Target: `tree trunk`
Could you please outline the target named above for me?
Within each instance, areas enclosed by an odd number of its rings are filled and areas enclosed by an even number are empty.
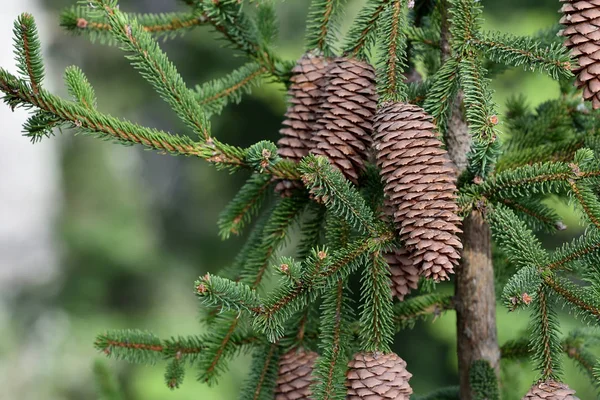
[[[480,211],[474,211],[465,220],[463,224],[463,243],[464,247],[461,263],[456,274],[456,287],[455,302],[457,317],[457,345],[461,400],[472,400],[474,396],[469,385],[469,370],[472,363],[477,360],[487,360],[496,371],[498,377],[500,353],[497,340],[496,317],[495,307],[496,303],[494,285],[494,274],[491,255],[491,232]]]

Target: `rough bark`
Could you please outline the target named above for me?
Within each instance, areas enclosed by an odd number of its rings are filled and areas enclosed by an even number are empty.
[[[473,211],[463,222],[463,234],[462,239],[464,247],[460,264],[456,271],[455,292],[455,304],[457,316],[457,344],[460,393],[461,400],[474,400],[474,395],[469,384],[469,370],[472,363],[477,360],[487,360],[496,371],[499,378],[499,367],[500,353],[497,338],[496,315],[496,304],[493,267],[491,253],[491,233],[488,225],[479,211]],[[467,156],[471,143],[471,139],[465,119],[462,101],[463,93],[459,92],[452,108],[452,113],[446,134],[446,144],[450,155],[460,173],[464,171],[467,165]],[[451,52],[447,10],[448,3],[444,1],[441,42],[442,60],[448,58]]]

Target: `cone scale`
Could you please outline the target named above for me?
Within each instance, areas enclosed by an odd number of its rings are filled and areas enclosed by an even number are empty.
[[[575,391],[571,389],[565,384],[552,380],[545,381],[534,384],[527,394],[521,400],[581,400],[575,396]]]
[[[275,400],[288,400],[311,399],[311,393],[310,386],[313,381],[312,374],[315,362],[318,356],[315,352],[299,350],[291,350],[281,357],[279,365],[278,377],[276,383],[275,396]]]

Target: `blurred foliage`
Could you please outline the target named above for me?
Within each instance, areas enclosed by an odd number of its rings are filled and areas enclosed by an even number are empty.
[[[63,241],[63,274],[56,286],[43,291],[26,291],[17,306],[25,311],[34,297],[44,304],[65,311],[69,321],[68,332],[59,346],[60,356],[51,373],[56,378],[45,381],[46,400],[94,398],[92,379],[93,343],[96,334],[106,329],[139,327],[148,328],[164,338],[174,334],[197,334],[200,329],[192,284],[197,276],[214,271],[230,262],[242,242],[238,237],[220,242],[216,221],[219,213],[248,176],[231,176],[197,160],[163,156],[133,148],[124,148],[92,139],[65,135],[62,140],[63,208],[59,234]],[[175,132],[186,132],[177,118],[115,48],[89,43],[85,38],[71,37],[58,29],[58,12],[76,0],[43,0],[56,23],[55,40],[49,53],[58,71],[71,64],[79,65],[97,89],[99,109],[147,125]],[[433,323],[418,323],[414,329],[398,334],[395,351],[406,360],[413,375],[411,384],[418,395],[436,388],[456,384],[455,317],[449,313]],[[225,142],[245,147],[261,139],[276,139],[285,104],[285,94],[281,86],[270,84],[257,89],[240,104],[229,106],[222,115],[213,119],[213,133]],[[217,387],[207,387],[196,382],[190,373],[181,388],[172,392],[164,385],[163,368],[138,367],[111,361],[110,368],[117,371],[127,399],[228,399],[235,398],[249,358],[243,357]],[[222,48],[209,28],[202,27],[181,38],[164,42],[163,47],[191,86],[225,74],[244,63],[231,50]],[[559,3],[555,0],[485,0],[486,27],[516,34],[528,34],[557,23]],[[496,98],[502,112],[507,97],[524,92],[533,106],[558,94],[558,85],[544,76],[515,69],[506,71],[495,80]],[[302,53],[302,35],[308,2],[288,1],[280,4],[281,39],[279,50],[285,57],[296,58]],[[530,365],[522,364],[520,374],[503,367],[505,387],[500,388],[506,399],[518,398],[530,385],[535,375]],[[505,308],[498,306],[499,342],[519,337],[528,322],[525,315],[509,315]],[[126,11],[161,12],[176,10],[182,5],[174,0],[122,0],[121,5]],[[573,367],[566,370],[566,379],[580,398],[589,399],[595,396],[585,378]],[[16,311],[12,339],[16,341],[27,325],[27,314]],[[575,237],[580,228],[574,225],[563,234]],[[358,10],[363,1],[350,1],[352,10]],[[47,76],[49,80],[59,81],[59,76]],[[11,350],[0,347],[0,355]]]

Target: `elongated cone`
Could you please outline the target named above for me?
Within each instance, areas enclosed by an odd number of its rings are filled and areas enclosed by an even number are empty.
[[[600,108],[600,0],[561,0],[563,4],[561,10],[563,16],[559,22],[566,27],[559,33],[566,37],[565,46],[571,50],[571,55],[577,58],[578,66],[571,69],[577,76],[576,86],[583,87],[583,95],[585,100],[591,101],[594,109]]]
[[[314,143],[310,153],[325,156],[330,160],[331,164],[341,170],[348,179],[356,184],[360,173],[365,169],[365,162],[368,158],[371,145],[372,123],[376,107],[377,96],[375,85],[375,73],[373,67],[367,63],[354,59],[340,57],[335,59],[332,67],[328,72],[328,83],[326,89],[326,99],[322,107],[322,115],[318,122],[318,130],[312,138]]]
[[[401,301],[403,300],[405,296],[418,287],[419,275],[419,270],[414,265],[405,248],[398,248],[387,252],[384,256],[389,266],[391,275],[390,277],[391,283],[392,295],[396,297]]]
[[[374,138],[377,161],[385,185],[384,190],[387,197],[388,206],[393,207],[394,222],[401,233],[401,238],[411,260],[423,276],[439,281],[448,279],[460,257],[459,250],[463,247],[458,237],[460,220],[457,215],[458,207],[456,203],[456,176],[455,169],[446,151],[434,134],[435,128],[429,115],[418,106],[401,103],[390,103],[379,109],[375,118],[374,127],[375,131]]]
[[[315,362],[319,354],[314,352],[299,350],[292,350],[283,355],[279,363],[279,369],[275,392],[275,400],[286,400],[311,399],[311,394],[310,385],[312,382],[312,374]]]
[[[413,392],[408,382],[413,375],[406,370],[406,362],[394,353],[385,354],[381,353],[363,352],[358,352],[350,362],[347,377],[346,385],[348,389],[347,396],[347,400],[373,400],[386,399],[408,400]]]
[[[307,52],[298,62],[292,71],[291,84],[288,92],[289,100],[289,106],[286,112],[283,127],[280,131],[281,137],[278,142],[278,154],[282,157],[297,162],[303,157],[309,154],[309,150],[313,145],[311,138],[316,131],[315,125],[319,115],[324,93],[327,72],[331,64],[328,59]],[[291,195],[294,189],[302,187],[301,183],[296,181],[280,180],[274,189],[284,197]]]
[[[575,396],[575,391],[571,389],[565,384],[552,380],[548,380],[543,382],[539,382],[533,385],[529,391],[521,400],[579,400],[579,398]]]

